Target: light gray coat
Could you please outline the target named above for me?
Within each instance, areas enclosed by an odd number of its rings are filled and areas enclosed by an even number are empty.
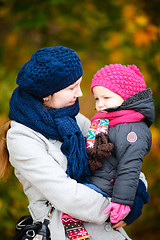
[[[51,240],[66,240],[68,239],[65,233],[61,218],[63,212],[67,213],[74,217],[85,221],[84,225],[90,235],[90,240],[119,240],[127,238],[127,236],[124,230],[117,231],[113,230],[109,223],[105,222],[109,215],[104,215],[103,212],[110,202],[110,199],[104,197],[100,194],[68,177],[66,174],[67,160],[60,149],[62,143],[56,140],[48,139],[39,133],[25,126],[14,121],[11,122],[11,127],[8,131],[7,136],[7,146],[9,151],[10,161],[15,170],[15,174],[23,186],[24,191],[29,201],[29,210],[35,222],[38,220],[42,221],[47,216],[48,208],[45,204],[47,200],[54,205],[55,209],[53,212],[49,226],[51,234]],[[85,137],[90,124],[89,120],[82,115],[78,113],[77,121]]]

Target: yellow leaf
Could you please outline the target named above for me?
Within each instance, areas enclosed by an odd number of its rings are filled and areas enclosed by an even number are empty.
[[[160,134],[159,129],[153,126],[151,127],[152,139],[152,144],[151,151],[152,155],[158,159],[160,159],[159,148],[160,150]]]
[[[150,38],[147,33],[148,32],[141,30],[136,31],[133,35],[133,38],[135,45],[139,47],[144,46],[148,46],[150,42]]]
[[[117,63],[121,62],[124,58],[124,54],[120,51],[119,50],[115,51],[109,55],[110,62],[113,63]]]
[[[110,33],[109,40],[107,42],[107,46],[110,48],[114,48],[118,46],[119,44],[120,46],[121,39],[121,35],[117,33],[112,33],[111,35]]]
[[[135,18],[135,22],[140,26],[145,27],[143,26],[147,26],[148,22],[148,20],[147,16],[141,15],[143,16],[138,16]]]
[[[147,28],[147,32],[151,40],[158,40],[158,27],[154,25],[150,24],[149,24]]]
[[[155,26],[151,24],[149,24],[145,30],[136,30],[138,31],[134,32],[133,37],[135,44],[139,47],[143,46],[147,46],[149,45],[151,41],[156,41],[158,38],[158,27]]]
[[[152,136],[152,140],[153,142],[156,141],[160,141],[160,133],[158,129],[154,126],[152,126],[151,129]]]
[[[130,19],[135,17],[136,15],[136,10],[134,6],[130,4],[126,5],[125,6],[123,9],[122,13],[125,18]]]

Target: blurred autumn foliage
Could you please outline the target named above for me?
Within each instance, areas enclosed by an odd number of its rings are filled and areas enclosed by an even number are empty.
[[[153,144],[150,154],[144,159],[143,170],[147,178],[149,186],[148,190],[150,195],[150,203],[144,207],[143,214],[135,223],[125,228],[131,238],[138,240],[156,240],[160,239],[160,226],[159,222],[160,214],[160,135],[159,127],[160,117],[160,16],[160,0],[97,0],[83,0],[79,1],[71,0],[67,1],[63,0],[34,0],[30,1],[26,0],[21,1],[17,0],[1,0],[0,3],[0,103],[0,127],[7,118],[9,107],[8,103],[12,92],[16,85],[16,75],[21,67],[31,56],[37,49],[47,46],[51,46],[62,45],[74,49],[79,55],[82,61],[84,72],[82,86],[84,96],[80,100],[81,112],[88,117],[91,118],[94,113],[94,102],[90,90],[91,80],[95,72],[106,64],[114,63],[129,64],[134,64],[138,66],[143,74],[148,87],[152,89],[155,103],[156,113],[156,119],[154,124],[151,128],[153,139]],[[27,206],[28,202],[23,193],[21,186],[12,173],[11,176],[6,182],[0,181],[0,239],[5,240],[12,236],[15,225],[18,218],[27,213]]]

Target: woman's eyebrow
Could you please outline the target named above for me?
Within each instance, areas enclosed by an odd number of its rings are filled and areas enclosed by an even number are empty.
[[[79,83],[80,82],[81,84],[82,78],[81,81],[77,80],[76,82],[69,86],[67,87],[70,88],[77,86]]]
[[[68,88],[72,88],[76,86],[78,84],[76,83],[73,84],[69,86],[68,87]]]
[[[70,87],[72,88],[73,87],[79,84],[79,82],[75,82],[75,83],[69,86]]]

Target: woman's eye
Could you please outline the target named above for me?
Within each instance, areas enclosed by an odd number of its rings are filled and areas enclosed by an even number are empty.
[[[75,86],[68,88],[72,91],[74,90],[79,87],[77,86],[79,85],[75,85]]]
[[[68,89],[71,91],[73,91],[75,87],[72,87]]]

